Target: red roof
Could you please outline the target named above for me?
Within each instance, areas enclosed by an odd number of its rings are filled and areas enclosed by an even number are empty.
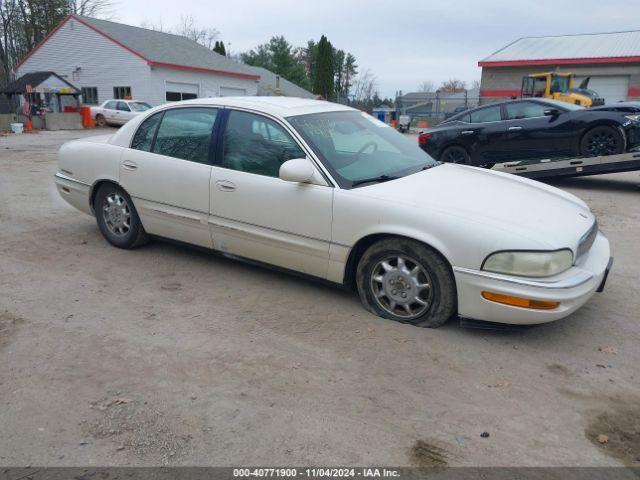
[[[57,31],[71,19],[75,20],[106,38],[110,41],[142,59],[151,67],[185,70],[257,80],[261,79],[259,75],[245,72],[243,66],[223,57],[184,37],[149,30],[111,22],[83,17],[72,14],[66,17],[13,68],[17,69],[49,40]],[[104,32],[105,28],[100,28],[100,25],[117,27],[122,31],[127,33],[136,32],[155,36],[162,41],[163,39],[168,40],[181,47],[195,53],[198,61],[191,64],[187,64],[164,60],[162,53],[155,52],[155,59],[149,53],[140,51],[145,45],[143,37],[137,43],[138,47],[134,48],[132,45],[114,38],[114,35]],[[225,68],[212,68],[214,62],[223,63]],[[121,37],[136,38],[129,35],[124,35]]]

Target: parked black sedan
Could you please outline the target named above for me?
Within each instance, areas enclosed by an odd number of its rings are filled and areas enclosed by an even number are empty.
[[[524,99],[491,104],[463,112],[420,134],[419,146],[433,157],[444,162],[460,163],[490,168],[496,163],[509,161],[575,157],[603,156],[622,153],[640,145],[640,115],[625,109],[588,109],[567,103],[544,99]]]

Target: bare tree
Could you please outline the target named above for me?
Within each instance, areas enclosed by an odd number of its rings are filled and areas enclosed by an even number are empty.
[[[479,90],[481,87],[481,81],[479,80],[474,80],[472,83],[471,89],[474,90]]]
[[[68,0],[69,10],[72,13],[83,16],[107,18],[113,18],[113,13],[114,1],[110,0]]]
[[[159,23],[155,23],[147,20],[144,21],[139,25],[143,28],[160,32],[167,33],[172,33],[171,28],[165,26],[161,17],[158,22]]]
[[[353,93],[354,101],[359,102],[366,102],[372,100],[376,91],[377,83],[377,77],[369,70],[367,70],[360,74],[355,80],[353,86]]]
[[[418,86],[418,90],[421,92],[431,92],[435,91],[435,84],[434,82],[429,80],[425,80]]]
[[[176,34],[184,36],[212,50],[215,41],[220,36],[220,32],[214,28],[203,28],[198,25],[192,15],[185,16],[181,15],[179,24],[175,32]]]
[[[466,82],[453,78],[455,79],[450,79],[442,83],[440,87],[440,91],[448,93],[455,93],[463,91],[466,89]]]

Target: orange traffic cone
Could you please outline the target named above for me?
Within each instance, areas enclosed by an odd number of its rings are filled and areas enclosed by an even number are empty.
[[[32,125],[30,119],[31,118],[27,118],[26,125],[26,130],[27,132],[31,132],[32,130]]]

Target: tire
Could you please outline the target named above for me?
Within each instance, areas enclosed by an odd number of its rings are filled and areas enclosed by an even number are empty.
[[[440,161],[448,163],[452,163],[470,165],[470,157],[466,149],[460,146],[455,145],[446,148],[440,155]]]
[[[148,236],[144,229],[130,196],[120,187],[111,183],[107,183],[99,187],[94,203],[94,209],[98,226],[105,239],[116,248],[131,249],[144,245],[148,240]]]
[[[625,141],[623,135],[616,128],[608,126],[597,126],[586,132],[581,141],[580,146],[581,155],[585,157],[590,157],[610,155],[620,154],[624,152],[625,148]]]
[[[448,264],[436,251],[417,241],[400,238],[388,238],[379,241],[367,249],[357,265],[356,280],[359,296],[366,309],[380,317],[417,326],[433,328],[443,325],[457,312],[457,293],[453,274]]]
[[[105,117],[101,114],[97,114],[95,118],[95,122],[98,127],[104,127],[107,125]]]

